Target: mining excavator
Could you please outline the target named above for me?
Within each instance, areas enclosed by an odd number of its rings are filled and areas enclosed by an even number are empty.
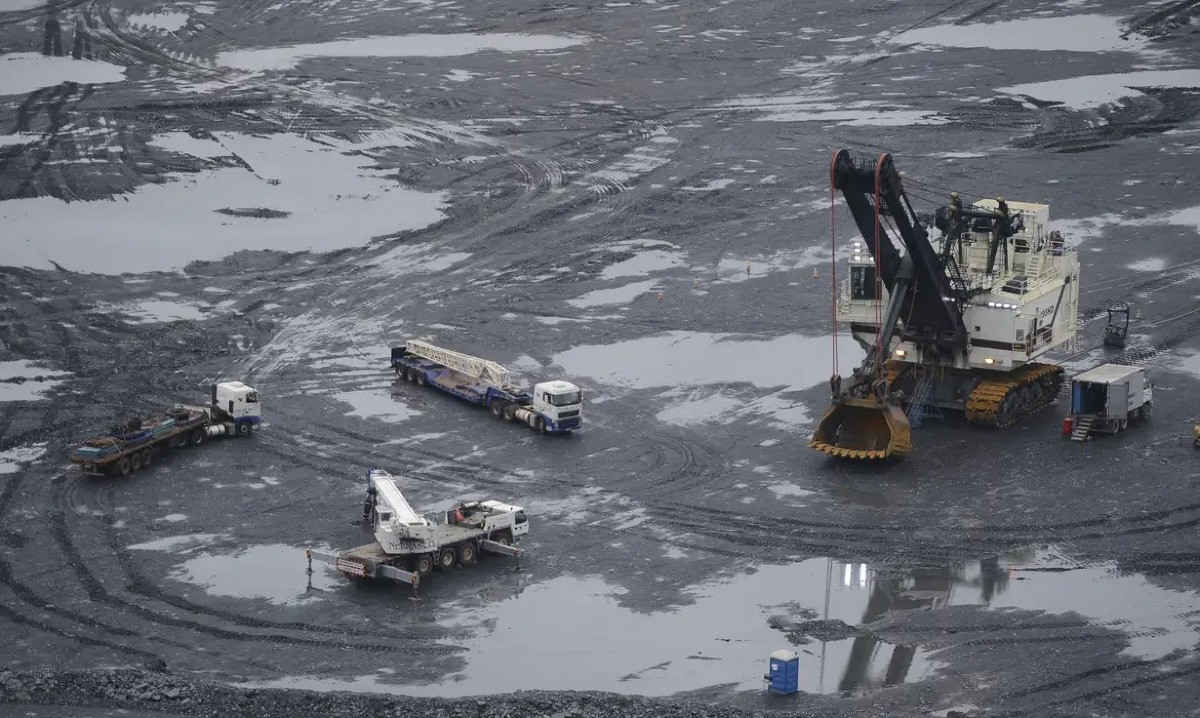
[[[866,160],[854,157],[845,149],[834,152],[830,173],[832,188],[843,196],[862,237],[850,245],[849,276],[837,290],[835,314],[867,354],[847,380],[835,373],[831,380],[832,401],[813,434],[810,447],[846,459],[876,460],[908,454],[912,449],[911,428],[929,415],[960,411],[969,423],[1002,428],[1055,402],[1064,378],[1062,366],[1037,360],[1072,341],[1078,330],[1079,257],[1057,231],[1048,231],[1049,205],[993,199],[964,204],[957,192],[932,214],[919,216],[914,212],[890,153]],[[930,225],[941,232],[940,238],[930,241]]]

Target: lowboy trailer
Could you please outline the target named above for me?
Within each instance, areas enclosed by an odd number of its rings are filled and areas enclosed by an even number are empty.
[[[476,405],[489,408],[497,418],[523,423],[542,433],[567,434],[582,426],[582,399],[580,389],[572,383],[560,380],[534,384],[532,394],[515,385],[510,371],[498,363],[436,346],[420,340],[409,340],[404,346],[391,348],[391,364],[398,377],[422,386],[428,385]]]

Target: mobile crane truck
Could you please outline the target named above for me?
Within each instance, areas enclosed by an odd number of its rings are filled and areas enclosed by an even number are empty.
[[[70,453],[70,461],[79,465],[83,473],[90,475],[125,476],[150,465],[156,453],[165,449],[199,445],[209,438],[224,436],[249,436],[261,421],[261,406],[257,392],[242,382],[220,382],[212,386],[209,406],[177,404],[165,411],[163,415],[131,419],[123,424],[112,426],[108,433],[89,439]]]
[[[475,564],[481,551],[517,557],[521,552],[513,544],[530,531],[525,509],[492,500],[460,502],[447,511],[441,524],[417,513],[404,497],[392,475],[381,469],[368,469],[368,492],[364,507],[364,519],[369,522],[375,537],[374,542],[335,553],[330,553],[312,549],[306,550],[310,573],[312,559],[331,564],[340,572],[353,579],[384,578],[417,587],[421,578],[429,576],[435,568],[446,571],[457,565],[470,566]]]
[[[850,275],[835,299],[837,320],[849,323],[852,335],[868,354],[845,385],[836,373],[831,379],[832,401],[813,434],[809,447],[839,458],[874,460],[906,455],[911,449],[911,427],[928,412],[961,411],[969,423],[1001,428],[1054,403],[1064,380],[1062,366],[1037,361],[1077,336],[1079,262],[1076,250],[1066,247],[1060,232],[1047,232],[1049,205],[984,199],[965,207],[955,192],[931,221],[943,233],[936,247],[910,204],[890,154],[881,154],[877,160],[854,160],[845,149],[835,152],[830,169],[831,187],[841,191],[863,239],[851,244]]]
[[[428,385],[476,405],[490,409],[495,417],[505,420],[521,422],[542,433],[568,434],[582,425],[582,397],[580,388],[570,382],[559,380],[534,384],[532,396],[515,384],[510,371],[498,363],[439,347],[420,340],[408,340],[404,346],[391,348],[391,364],[398,377],[422,386]]]

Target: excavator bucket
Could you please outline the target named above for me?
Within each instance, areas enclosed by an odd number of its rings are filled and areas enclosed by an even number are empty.
[[[847,398],[830,406],[819,423],[810,443],[810,447],[836,457],[859,460],[877,460],[908,454],[911,449],[911,429],[908,419],[899,406],[883,405],[872,399]]]

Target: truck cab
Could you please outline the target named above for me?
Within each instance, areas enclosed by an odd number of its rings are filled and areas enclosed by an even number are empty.
[[[533,390],[532,409],[546,418],[547,428],[551,431],[567,431],[578,428],[582,422],[582,393],[578,386],[566,381],[557,380],[535,384]]]
[[[226,415],[235,425],[241,434],[249,430],[242,430],[243,426],[252,427],[257,426],[261,421],[261,406],[258,394],[253,388],[238,381],[216,383],[212,388],[212,405],[215,410]]]

